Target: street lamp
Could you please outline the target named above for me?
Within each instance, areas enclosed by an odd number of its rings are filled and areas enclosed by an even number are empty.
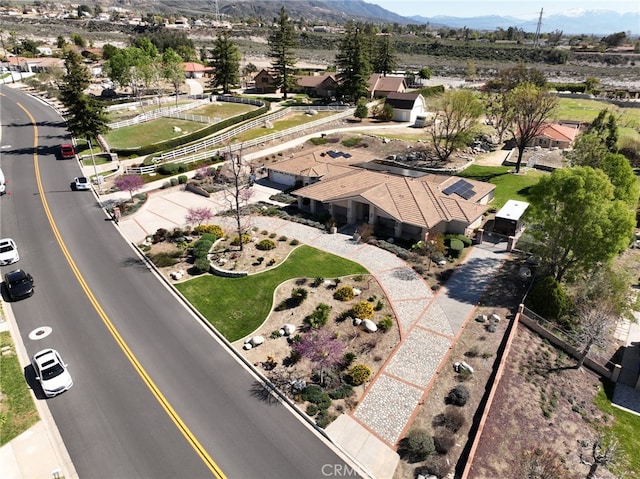
[[[99,188],[99,192],[103,193],[102,184],[98,175],[97,168],[93,151],[90,139],[88,137],[87,140],[90,151],[90,153],[93,165],[95,177]]]

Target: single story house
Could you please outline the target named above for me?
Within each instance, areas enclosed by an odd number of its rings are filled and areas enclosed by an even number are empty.
[[[355,225],[367,223],[378,229],[386,230],[390,236],[420,240],[430,231],[445,233],[469,234],[482,223],[483,215],[488,208],[488,204],[493,198],[495,186],[488,183],[442,175],[429,174],[416,178],[402,176],[379,171],[369,170],[345,164],[332,165],[333,158],[325,156],[326,165],[314,164],[312,173],[316,180],[292,192],[298,199],[299,208],[315,214],[327,212],[341,225]]]
[[[339,85],[335,73],[327,72],[319,75],[311,75],[297,76],[297,81],[293,92],[298,93],[304,93],[312,97],[330,98],[335,96]]]
[[[398,77],[384,76],[381,74],[375,73],[370,76],[368,83],[368,90],[371,98],[381,98],[386,97],[391,93],[401,93],[407,91],[407,85],[404,77]]]
[[[266,166],[268,178],[271,181],[289,187],[293,187],[297,185],[299,187],[315,183],[322,178],[342,174],[351,171],[350,163],[361,161],[367,161],[374,158],[369,156],[365,158],[359,153],[356,160],[350,154],[339,151],[330,150],[324,151],[327,148],[320,148],[299,156],[294,155],[287,159]]]
[[[553,123],[546,123],[542,125],[539,133],[528,146],[539,146],[543,148],[554,148],[565,149],[570,148],[580,130],[575,126]]]
[[[183,62],[182,64],[183,70],[184,68],[186,78],[195,79],[199,78],[203,78],[206,74],[211,72],[213,70],[200,63],[192,62]]]
[[[386,103],[392,106],[394,110],[393,121],[415,123],[417,117],[425,115],[427,109],[424,97],[419,93],[392,92],[387,95]]]
[[[275,77],[268,69],[263,69],[258,72],[254,78],[256,94],[257,93],[263,94],[268,93],[275,93],[279,90],[275,85]]]
[[[515,236],[521,232],[524,228],[524,225],[521,220],[525,212],[529,206],[529,203],[521,201],[512,200],[508,200],[505,204],[496,214],[494,222],[493,232],[499,234],[507,236]]]

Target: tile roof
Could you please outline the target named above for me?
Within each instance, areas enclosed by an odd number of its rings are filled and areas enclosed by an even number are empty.
[[[305,75],[297,76],[297,85],[301,87],[311,87],[309,88],[319,87],[322,83],[328,79],[332,79],[336,84],[337,81],[334,73],[326,72],[321,75]]]
[[[327,176],[318,182],[296,190],[294,194],[327,203],[348,199],[363,200],[375,206],[397,221],[430,229],[443,221],[459,220],[468,223],[472,223],[485,212],[488,206],[465,200],[455,194],[447,195],[442,191],[460,178],[436,175],[426,175],[420,178],[411,178],[352,167],[348,167],[349,171],[337,175]],[[474,185],[475,194],[472,198],[480,199],[493,190],[495,186],[490,184],[471,180],[466,180]]]
[[[207,70],[206,66],[202,64],[194,62],[184,62],[183,64],[182,62],[183,69],[187,72],[202,72]]]
[[[540,132],[538,136],[546,137],[558,141],[573,142],[578,134],[578,129],[573,127],[552,123],[548,123],[543,125]]]

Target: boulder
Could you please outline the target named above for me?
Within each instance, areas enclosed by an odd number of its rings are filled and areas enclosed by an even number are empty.
[[[363,321],[359,318],[355,318],[353,319],[353,323],[355,326],[359,326],[362,322]]]
[[[252,344],[248,342],[244,344],[243,348],[244,350],[248,350],[252,349]]]
[[[477,322],[483,323],[487,321],[487,316],[483,314],[479,315],[478,316],[476,319]]]
[[[357,288],[352,288],[353,290],[353,292],[355,296],[359,296],[361,294],[361,290]]]
[[[363,326],[366,331],[371,332],[376,332],[378,328],[376,324],[371,320],[369,319],[365,319],[362,323]]]
[[[285,324],[282,329],[284,330],[284,334],[288,336],[289,335],[293,334],[296,330],[296,326],[292,324]]]
[[[265,340],[263,336],[258,335],[256,336],[255,336],[251,339],[250,344],[255,347],[256,346],[263,344]]]
[[[173,131],[177,133],[180,132],[182,132],[182,129],[180,127],[174,126],[173,127]]]
[[[500,316],[497,314],[494,313],[490,315],[490,320],[497,323],[498,322],[502,321],[501,320]]]

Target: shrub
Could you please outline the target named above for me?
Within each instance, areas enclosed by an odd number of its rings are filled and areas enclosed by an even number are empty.
[[[216,239],[224,237],[224,232],[219,225],[199,225],[193,228],[193,233],[201,235],[207,233],[215,235]]]
[[[451,390],[447,396],[446,401],[447,403],[462,407],[466,404],[469,398],[469,390],[464,385],[458,384]]]
[[[245,233],[245,234],[242,235],[242,243],[245,244],[249,243],[251,240],[251,235]],[[232,246],[239,246],[240,244],[240,238],[237,236],[235,236],[231,243]]]
[[[318,414],[316,418],[316,423],[319,427],[324,429],[325,428],[332,422],[336,419],[336,416],[330,414],[325,410],[321,410]]]
[[[300,243],[299,240],[295,239],[294,239],[292,240],[291,240],[289,244],[292,246],[295,246],[299,244]]]
[[[318,413],[318,409],[317,405],[313,404],[308,404],[306,410],[306,414],[312,417]]]
[[[362,140],[362,138],[356,137],[353,137],[345,139],[341,142],[343,146],[348,147],[353,147],[358,145]]]
[[[276,245],[271,239],[264,239],[259,242],[256,246],[257,249],[265,251],[275,249]]]
[[[269,238],[273,239],[274,238],[277,236],[276,233],[270,233],[269,236]]]
[[[359,364],[354,366],[349,370],[348,374],[348,378],[350,383],[355,386],[361,385],[368,381],[371,377],[372,373],[371,369],[367,366],[363,364]]]
[[[347,384],[343,384],[336,389],[328,393],[332,399],[343,399],[352,396],[354,393],[353,387]]]
[[[285,236],[280,236],[278,239],[279,242],[285,242],[289,239]]]
[[[170,182],[171,186],[177,186],[179,183],[178,178],[174,177],[172,178],[170,178]]]
[[[168,238],[169,233],[168,230],[167,230],[163,228],[159,228],[154,234],[152,239],[153,243],[156,243],[164,241]]]
[[[193,248],[193,253],[196,258],[206,258],[213,244],[211,241],[201,239],[195,242]]]
[[[313,286],[311,287],[318,287],[325,282],[323,277],[315,277],[313,281],[311,285]]]
[[[468,236],[464,235],[458,235],[457,238],[458,239],[464,244],[464,247],[469,247],[472,245],[472,241]]]
[[[438,455],[431,455],[426,458],[424,465],[416,468],[416,475],[420,474],[424,476],[434,475],[438,478],[443,478],[447,476],[451,469],[451,465],[446,456]]]
[[[211,233],[205,233],[204,232],[198,241],[207,241],[212,243],[212,244],[217,240],[217,236]]]
[[[155,254],[150,256],[150,260],[152,261],[154,265],[160,268],[167,267],[175,265],[178,261],[170,254],[165,252],[166,253],[161,253]]]
[[[449,429],[441,427],[437,429],[433,437],[434,441],[435,448],[438,453],[445,454],[454,446],[456,442],[456,438],[454,433]]]
[[[348,352],[344,354],[343,359],[341,365],[343,369],[345,369],[349,367],[353,362],[356,358],[356,354],[352,352]]]
[[[435,451],[435,447],[433,439],[425,429],[420,428],[418,429],[412,429],[405,438],[403,438],[400,442],[399,454],[409,462],[416,462],[423,461],[427,456]]]
[[[188,177],[185,175],[179,175],[177,179],[179,184],[184,184],[188,181]]]
[[[560,283],[551,276],[548,276],[536,282],[526,300],[526,305],[540,315],[548,319],[560,319],[568,312],[571,306],[571,302]]]
[[[442,425],[447,428],[454,432],[456,432],[464,426],[466,422],[464,415],[458,408],[452,407],[451,406],[446,408],[443,418]]]
[[[384,306],[385,305],[381,302],[383,301],[378,300],[374,308],[375,311],[381,311]]]
[[[328,321],[329,313],[332,307],[325,303],[319,303],[316,307],[312,313],[306,318],[311,327],[316,328],[323,327]]]
[[[210,263],[208,259],[206,257],[204,258],[198,258],[195,260],[194,267],[196,273],[203,273],[208,272],[210,267]]]
[[[379,329],[383,332],[385,332],[389,331],[392,327],[394,322],[392,317],[387,315],[382,319],[379,321],[377,325]]]
[[[310,138],[309,140],[312,144],[317,146],[322,145],[327,143],[327,139],[323,137],[313,137],[315,138]]]
[[[358,303],[351,308],[351,313],[354,317],[362,319],[368,319],[372,318],[374,314],[374,309],[370,302],[363,301]]]
[[[452,257],[456,258],[460,257],[462,252],[464,248],[464,245],[462,241],[457,238],[452,238],[450,244],[449,248],[449,252]]]
[[[167,163],[160,165],[157,170],[158,173],[162,175],[167,176],[174,175],[178,173],[178,164],[174,163]]]
[[[333,294],[334,299],[345,302],[348,301],[352,300],[355,296],[355,294],[352,287],[350,286],[345,286],[335,290],[337,291]]]
[[[304,302],[307,299],[308,295],[308,291],[304,288],[300,287],[298,288],[293,288],[292,291],[291,295],[291,299],[294,305],[294,306],[298,306]]]
[[[318,385],[311,385],[306,387],[302,394],[302,399],[311,403],[315,404],[321,410],[326,410],[331,404],[331,399],[327,393]]]
[[[279,330],[275,330],[271,332],[270,337],[272,339],[276,339],[281,337],[282,335]]]

